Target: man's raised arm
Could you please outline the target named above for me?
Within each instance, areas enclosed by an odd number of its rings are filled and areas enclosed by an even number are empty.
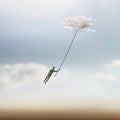
[[[54,72],[58,72],[60,69],[56,70],[54,70]]]

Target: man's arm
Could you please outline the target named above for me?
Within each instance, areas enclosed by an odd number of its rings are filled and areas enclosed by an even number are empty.
[[[58,72],[60,69],[56,70],[54,70],[54,72]]]

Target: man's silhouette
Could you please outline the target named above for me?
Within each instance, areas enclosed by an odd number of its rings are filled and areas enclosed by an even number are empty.
[[[48,74],[44,80],[43,82],[46,84],[48,80],[49,80],[53,73],[53,72],[57,72],[61,69],[55,70],[55,67],[53,67],[53,68],[49,70]]]

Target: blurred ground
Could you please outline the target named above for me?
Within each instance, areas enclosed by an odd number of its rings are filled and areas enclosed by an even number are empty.
[[[0,120],[25,120],[23,119],[28,120],[120,120],[120,114],[117,112],[112,113],[96,112],[92,112],[70,111],[12,111],[2,110],[0,113]]]

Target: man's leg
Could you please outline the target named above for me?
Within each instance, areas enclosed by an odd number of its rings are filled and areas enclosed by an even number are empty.
[[[48,79],[48,75],[47,75],[43,82],[44,82]]]
[[[49,75],[45,81],[45,85],[47,82],[50,78],[50,77]]]

